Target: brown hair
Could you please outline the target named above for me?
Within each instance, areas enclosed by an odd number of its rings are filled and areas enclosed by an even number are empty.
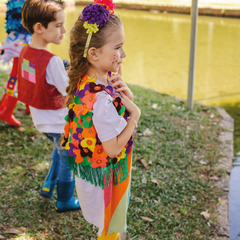
[[[32,35],[34,32],[33,27],[33,25],[39,22],[45,27],[43,28],[47,28],[49,23],[56,20],[55,16],[57,12],[63,10],[65,6],[63,1],[59,0],[61,1],[47,0],[26,0],[23,6],[22,11],[22,24]]]
[[[82,77],[87,73],[91,65],[91,63],[83,56],[88,35],[85,28],[83,26],[84,22],[80,15],[70,33],[70,47],[69,51],[70,61],[70,68],[68,73],[69,77],[69,85],[66,90],[68,94],[66,105],[69,106],[69,104],[73,103],[74,93],[77,89],[77,85]],[[97,32],[92,35],[90,43],[89,48],[93,47],[100,48],[106,44],[106,40],[110,31],[110,30],[114,31],[114,27],[120,27],[122,23],[119,17],[115,15],[111,14],[109,20],[104,27]]]

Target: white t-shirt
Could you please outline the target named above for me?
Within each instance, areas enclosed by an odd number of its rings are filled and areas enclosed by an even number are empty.
[[[94,126],[98,134],[98,138],[99,138],[101,142],[105,142],[119,135],[123,130],[126,127],[127,123],[125,119],[121,116],[118,113],[114,105],[110,99],[108,94],[105,91],[101,92],[97,95],[97,101],[94,103],[92,113],[93,111],[93,116],[92,118]],[[97,80],[95,83],[104,85],[103,83]],[[115,90],[114,88],[114,93],[118,95],[119,95]]]
[[[55,110],[45,110],[37,109],[33,107],[30,106],[30,110],[33,122],[37,130],[41,132],[50,133],[64,133],[65,119],[64,119],[68,112],[68,108],[63,108]],[[60,57],[56,56],[53,56],[50,60],[46,69],[46,80],[48,84],[55,86],[60,93],[64,96],[65,96],[67,95],[66,90],[67,85],[68,87],[69,81],[68,75],[64,67],[63,62]]]

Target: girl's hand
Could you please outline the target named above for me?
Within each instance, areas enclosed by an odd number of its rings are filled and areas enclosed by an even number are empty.
[[[123,80],[122,78],[122,74],[121,65],[119,68],[118,74],[112,76],[112,77],[108,80],[112,82],[112,87],[116,88],[116,91],[120,93],[122,95],[123,92],[130,100],[133,100],[133,94],[126,84]]]
[[[129,113],[131,117],[137,121],[139,120],[141,114],[140,109],[131,101],[133,100],[130,100],[122,91],[121,96],[122,96],[121,99],[122,104],[124,105],[126,109]]]

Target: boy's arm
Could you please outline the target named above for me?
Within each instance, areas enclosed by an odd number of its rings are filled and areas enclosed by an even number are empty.
[[[66,90],[67,87],[69,83],[69,80],[68,75],[64,67],[63,61],[62,61],[60,57],[56,56],[53,56],[50,60],[46,69],[46,80],[48,84],[55,86],[62,95],[65,96],[67,95]]]

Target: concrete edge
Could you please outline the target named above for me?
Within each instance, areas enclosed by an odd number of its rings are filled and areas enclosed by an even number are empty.
[[[120,8],[136,10],[142,10],[158,12],[171,13],[173,13],[190,14],[191,10],[191,7],[183,7],[185,6],[180,7],[159,5],[136,4],[118,3],[117,2],[116,8]],[[198,9],[199,15],[215,16],[222,17],[231,17],[235,18],[240,17],[240,9],[223,9],[207,8],[203,8],[199,7]],[[76,1],[76,5],[81,5],[85,6],[93,2],[89,1]]]
[[[233,141],[234,122],[233,118],[222,108],[216,107],[217,111],[221,115],[222,119],[219,124],[222,130],[221,131],[219,137],[220,142],[219,149],[221,157],[218,159],[218,163],[216,167],[218,169],[225,169],[226,174],[215,182],[216,186],[218,186],[221,191],[221,196],[219,197],[216,211],[217,223],[217,233],[218,235],[217,240],[228,240],[230,236],[229,225],[229,202],[230,174],[232,167],[232,162],[234,154],[233,147],[234,139]]]

